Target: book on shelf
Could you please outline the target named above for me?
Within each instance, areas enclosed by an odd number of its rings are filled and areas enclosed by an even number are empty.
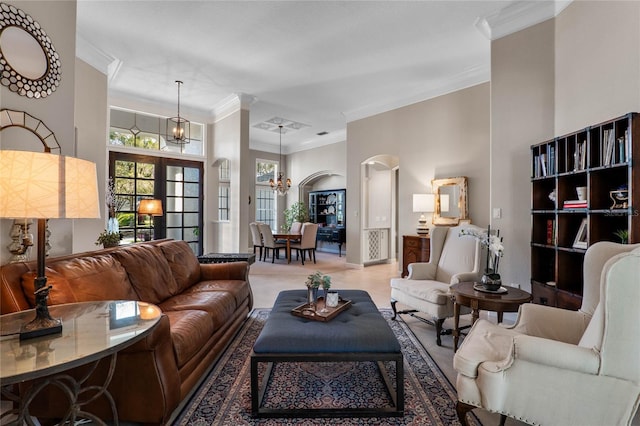
[[[553,219],[548,219],[547,222],[546,244],[551,245],[555,245],[556,243],[556,231],[555,220]]]
[[[585,170],[586,166],[586,140],[581,142],[576,142],[575,146],[574,157],[574,171]]]
[[[566,209],[570,209],[585,208],[589,207],[586,200],[567,200],[563,202],[563,208]]]
[[[541,176],[547,176],[547,168],[546,164],[547,160],[547,154],[545,153],[541,153],[540,156],[540,162],[541,172]]]

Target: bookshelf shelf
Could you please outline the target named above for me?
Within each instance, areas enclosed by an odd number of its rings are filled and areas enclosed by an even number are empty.
[[[631,113],[531,146],[531,183],[532,187],[531,216],[531,283],[534,302],[571,309],[579,309],[581,302],[583,283],[582,271],[586,247],[598,241],[620,241],[615,232],[627,229],[630,243],[640,242],[640,216],[638,212],[640,197],[640,119],[637,113]],[[584,188],[584,201],[578,195],[578,188]]]

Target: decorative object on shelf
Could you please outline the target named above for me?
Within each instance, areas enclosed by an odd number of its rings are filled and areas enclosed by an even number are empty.
[[[434,179],[431,181],[433,193],[435,197],[435,207],[433,217],[433,225],[457,225],[459,221],[469,219],[468,212],[467,185],[467,177],[459,177],[440,179]]]
[[[19,95],[37,99],[49,96],[56,90],[61,81],[61,63],[59,55],[56,51],[51,40],[38,22],[25,12],[12,5],[2,2],[0,6],[0,83]]]
[[[549,200],[551,200],[554,204],[555,205],[557,197],[556,192],[556,190],[555,189],[550,192],[548,196]]]
[[[279,195],[282,196],[286,195],[292,183],[290,178],[286,178],[286,180],[283,180],[284,173],[281,171],[279,171],[277,181],[275,181],[272,177],[269,182],[271,189]],[[279,152],[280,158],[279,163],[279,167],[282,168],[282,131],[283,127],[280,123],[279,128],[280,141],[279,146]]]
[[[417,232],[420,235],[429,235],[429,228],[427,224],[427,220],[424,213],[432,213],[434,210],[434,201],[435,199],[434,194],[413,194],[413,213],[421,213],[418,223]]]
[[[14,219],[14,222],[11,228],[10,235],[12,242],[7,247],[12,255],[8,263],[25,262],[29,260],[30,253],[34,238],[30,231],[30,227],[33,223],[33,220],[24,218],[26,219]]]
[[[610,197],[613,202],[611,209],[624,208],[628,207],[629,196],[628,185],[623,185],[617,189],[609,192]]]
[[[152,227],[153,229],[154,216],[162,216],[163,212],[161,200],[155,199],[141,199],[138,208],[137,213],[141,215],[147,215],[148,223],[149,225],[148,230],[147,241],[150,241],[154,239],[152,234],[153,234]]]
[[[628,244],[629,234],[629,233],[628,229],[620,229],[616,231],[615,230],[614,234],[616,237],[620,239],[620,243],[623,244]]]
[[[587,230],[587,219],[583,218],[573,243],[574,248],[586,249],[588,247]]]
[[[105,230],[99,234],[95,245],[102,245],[104,248],[117,247],[122,239],[122,234],[119,232],[112,232],[108,230]]]
[[[166,122],[166,132],[167,142],[183,145],[190,143],[190,121],[180,116],[180,86],[184,83],[177,79],[175,82],[178,86],[177,116],[175,117],[168,118]]]
[[[580,187],[576,187],[576,192],[578,199],[578,200],[585,201],[586,201],[587,197],[587,187],[585,186],[578,186]]]
[[[85,160],[48,153],[38,153],[27,151],[0,150],[0,218],[32,217],[38,219],[37,256],[37,267],[34,285],[36,318],[29,323],[24,324],[20,333],[20,339],[27,339],[50,334],[60,333],[62,329],[61,320],[51,318],[46,304],[51,286],[47,286],[47,278],[45,274],[45,258],[46,218],[100,218],[98,196],[96,167],[94,163]]]
[[[485,288],[490,291],[495,291],[500,289],[502,283],[500,275],[498,273],[499,262],[504,253],[504,247],[502,243],[502,237],[499,236],[499,231],[492,232],[489,225],[485,231],[480,232],[474,229],[468,229],[464,228],[460,231],[459,236],[471,236],[480,242],[481,246],[487,249],[485,269],[481,279],[481,282]]]

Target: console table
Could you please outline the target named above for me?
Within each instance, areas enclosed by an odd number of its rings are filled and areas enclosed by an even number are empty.
[[[114,371],[118,352],[145,337],[155,327],[161,316],[161,311],[156,305],[135,301],[94,301],[49,306],[52,317],[61,319],[63,324],[62,333],[19,341],[20,327],[36,315],[33,309],[0,316],[0,382],[2,386],[2,397],[14,402],[14,408],[2,414],[2,419],[11,415],[16,416],[15,424],[23,425],[25,421],[30,422],[29,405],[38,398],[38,393],[47,385],[56,385],[69,402],[69,407],[61,422],[73,424],[77,418],[90,419],[96,424],[105,425],[104,421],[93,414],[82,410],[83,406],[103,396],[109,403],[113,416],[113,424],[118,425],[117,411],[114,400],[107,389]],[[110,356],[109,371],[102,386],[88,386],[89,392],[84,392],[83,387],[100,360]],[[89,373],[77,381],[65,372],[70,369],[92,363]],[[15,394],[11,385],[20,383],[32,380],[31,386],[24,392]]]
[[[255,261],[255,253],[210,253],[197,257],[200,264],[223,263],[245,261],[252,265]]]

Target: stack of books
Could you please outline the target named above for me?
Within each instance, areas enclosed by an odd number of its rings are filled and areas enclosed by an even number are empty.
[[[586,200],[567,200],[563,202],[563,208],[566,209],[585,209],[588,207],[587,202]]]

